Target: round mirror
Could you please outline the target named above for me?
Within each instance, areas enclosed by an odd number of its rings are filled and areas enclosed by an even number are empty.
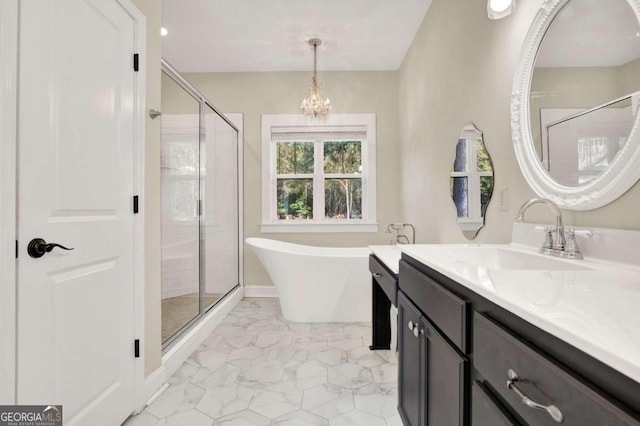
[[[551,199],[563,208],[582,210],[597,208],[614,200],[631,187],[640,177],[640,143],[638,105],[640,94],[640,3],[635,0],[546,0],[537,14],[526,37],[514,83],[512,99],[512,133],[517,159],[527,181],[539,196]]]
[[[456,155],[451,169],[449,185],[451,194],[457,213],[457,222],[464,235],[469,239],[473,239],[484,225],[485,213],[493,191],[493,167],[491,159],[484,145],[482,132],[471,123],[467,123],[463,128],[456,145]]]

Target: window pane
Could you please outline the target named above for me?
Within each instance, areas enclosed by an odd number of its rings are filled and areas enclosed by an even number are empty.
[[[452,177],[450,181],[451,185],[451,189],[452,197],[456,206],[457,214],[457,218],[465,218],[469,216],[468,199],[468,182],[467,177]]]
[[[481,176],[480,179],[481,201],[481,216],[484,217],[486,209],[492,194],[493,188],[493,176]]]
[[[361,141],[346,141],[344,142],[324,142],[324,173],[362,173],[361,146]]]
[[[454,161],[453,170],[451,171],[458,172],[464,172],[468,171],[467,164],[468,166],[467,153],[467,147],[466,145],[467,139],[459,139],[459,140],[456,146],[456,156]]]
[[[325,179],[325,217],[328,219],[362,219],[362,180],[358,178],[354,179]]]
[[[279,220],[306,219],[313,219],[313,179],[277,179],[277,211]]]
[[[163,214],[165,220],[184,221],[193,221],[197,219],[197,203],[199,191],[198,181],[196,179],[180,180],[169,180],[165,178],[162,189]]]
[[[489,155],[482,142],[482,139],[476,139],[477,155],[477,171],[482,172],[492,172],[492,164]]]
[[[314,173],[314,142],[277,142],[277,174],[293,174]]]

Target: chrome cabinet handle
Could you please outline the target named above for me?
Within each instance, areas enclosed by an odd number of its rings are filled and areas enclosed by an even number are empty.
[[[520,391],[515,385],[519,380],[517,373],[513,370],[509,368],[508,373],[509,380],[507,381],[507,385],[508,389],[513,390],[522,400],[523,404],[531,408],[539,410],[546,411],[552,418],[552,419],[558,423],[563,423],[563,415],[559,408],[554,405],[550,405],[546,406],[538,403],[532,400]]]
[[[417,326],[417,324],[415,328],[413,328],[413,333],[415,337],[419,337],[420,332]]]
[[[383,276],[382,275],[381,273],[373,273],[373,277],[375,278],[379,278]]]
[[[409,330],[413,330],[414,328],[414,323],[411,321],[409,321],[407,325]]]

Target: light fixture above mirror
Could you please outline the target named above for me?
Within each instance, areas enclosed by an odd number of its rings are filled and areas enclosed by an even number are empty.
[[[313,74],[308,96],[302,101],[300,107],[306,117],[316,118],[324,116],[332,109],[329,98],[324,98],[322,92],[321,86],[317,81],[317,47],[322,43],[320,39],[314,38],[308,41],[308,43],[313,49],[314,61]]]
[[[516,1],[514,0],[487,0],[487,11],[489,19],[500,19],[505,17],[511,14],[514,10]]]

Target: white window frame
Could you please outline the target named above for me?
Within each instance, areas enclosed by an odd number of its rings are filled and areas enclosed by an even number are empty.
[[[262,118],[262,219],[260,230],[264,233],[310,232],[378,232],[378,226],[376,212],[376,114],[331,114],[319,122],[311,121],[302,114],[284,114],[274,115],[264,114]],[[362,173],[357,175],[325,174],[322,168],[323,151],[317,148],[319,142],[315,142],[314,161],[314,174],[294,176],[299,178],[306,177],[313,178],[314,204],[314,219],[294,220],[280,220],[277,216],[277,196],[276,143],[271,136],[275,133],[285,132],[317,133],[340,132],[363,132],[367,135],[362,141]],[[362,219],[324,219],[324,178],[356,177],[362,179]]]

